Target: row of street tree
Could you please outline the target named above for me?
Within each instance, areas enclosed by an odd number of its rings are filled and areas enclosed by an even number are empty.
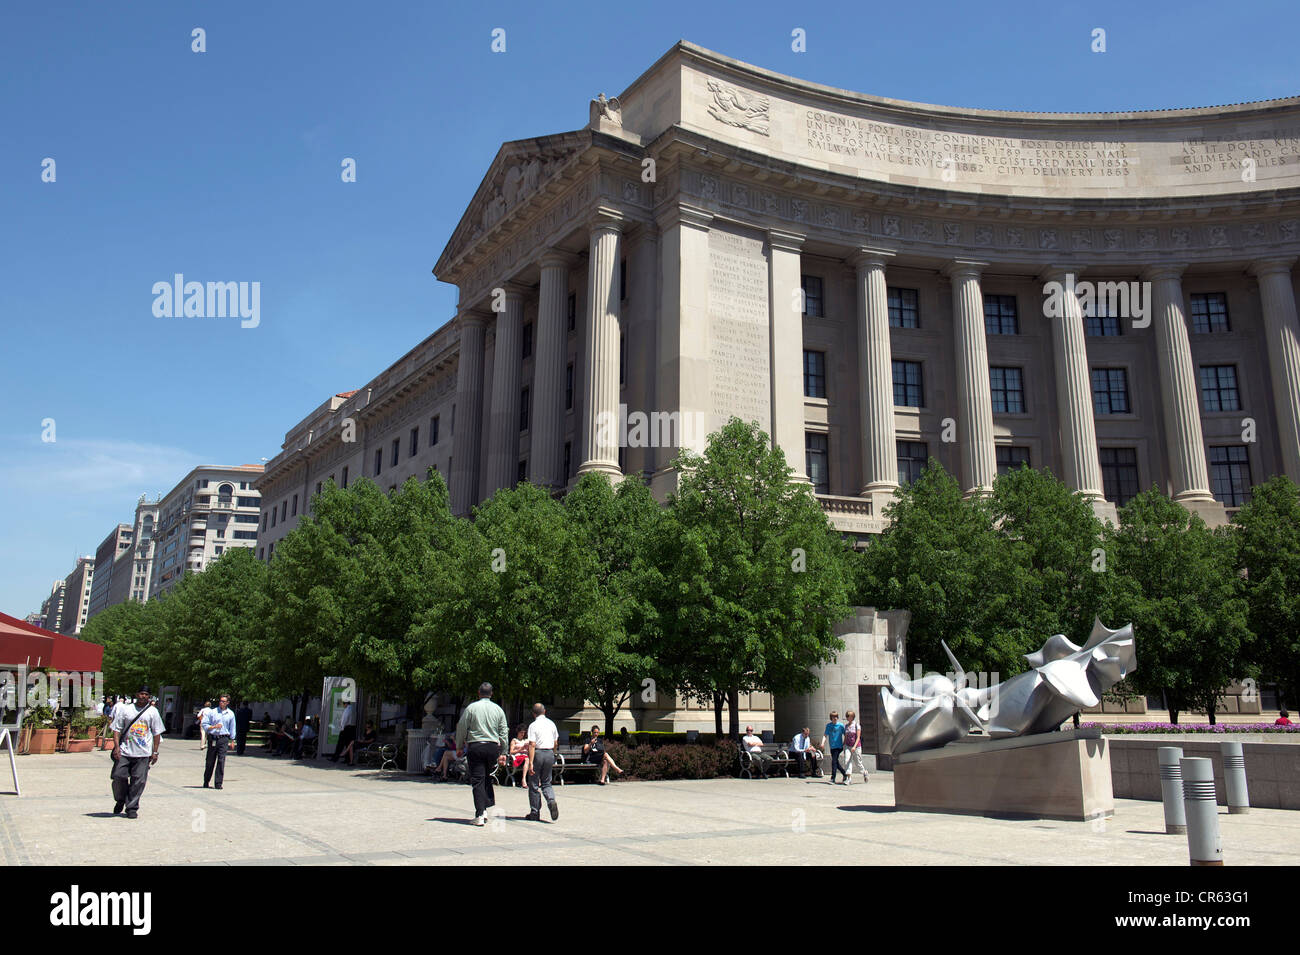
[[[683,693],[713,705],[717,730],[738,731],[739,694],[753,690],[792,695],[814,688],[809,671],[844,648],[832,628],[855,605],[910,609],[909,662],[946,671],[945,640],[968,670],[1014,675],[1050,633],[1083,639],[1096,615],[1112,626],[1134,621],[1139,665],[1128,691],[1164,695],[1173,711],[1209,708],[1233,678],[1256,677],[1300,688],[1300,493],[1284,478],[1262,485],[1231,527],[1214,531],[1154,490],[1123,507],[1118,531],[1098,523],[1090,506],[1047,473],[1025,469],[1000,477],[990,498],[968,498],[936,463],[898,494],[889,529],[859,551],[833,530],[807,486],[791,484],[785,459],[759,430],[735,420],[711,437],[703,457],[682,452],[680,491],[661,507],[642,483],[587,474],[560,500],[529,484],[498,492],[468,520],[451,515],[446,486],[437,471],[387,494],[367,479],[342,490],[329,483],[266,564],[247,549],[231,549],[202,573],[185,575],[170,594],[146,604],[122,604],[92,617],[82,636],[104,644],[109,686],[127,687],[139,680],[179,685],[190,697],[228,690],[246,699],[292,698],[304,708],[326,674],[345,675],[415,714],[431,690],[466,698],[486,678],[511,702],[566,698],[590,700],[604,711],[607,733],[633,693],[654,707],[662,694]]]

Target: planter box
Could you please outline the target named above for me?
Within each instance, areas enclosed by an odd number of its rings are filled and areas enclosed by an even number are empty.
[[[32,754],[54,754],[60,730],[52,728],[48,729],[32,729],[28,752]]]
[[[67,746],[67,752],[72,753],[91,752],[95,746],[95,740],[90,738],[85,739],[69,739]]]

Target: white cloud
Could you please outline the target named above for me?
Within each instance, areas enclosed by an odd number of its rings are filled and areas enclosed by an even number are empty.
[[[72,502],[59,499],[68,494],[118,497],[126,491],[130,497],[121,501],[122,509],[130,509],[139,493],[147,493],[152,497],[170,490],[190,469],[205,462],[196,454],[184,449],[146,443],[112,440],[61,439],[49,443],[24,438],[18,445],[17,453],[0,458],[0,486],[25,493],[30,506],[66,506]]]

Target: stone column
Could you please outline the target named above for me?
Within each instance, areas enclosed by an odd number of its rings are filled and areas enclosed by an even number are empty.
[[[616,477],[622,475],[618,466],[619,432],[618,428],[620,335],[621,325],[619,287],[620,242],[622,227],[622,215],[613,210],[601,208],[591,223],[588,269],[587,332],[586,341],[587,359],[583,364],[584,404],[580,474],[594,471]]]
[[[891,346],[885,267],[894,252],[863,247],[852,260],[856,273],[858,350],[859,354],[859,399],[862,432],[861,437],[863,477],[864,484],[861,495],[872,499],[883,498],[873,512],[878,515],[898,487],[897,450],[895,433]]]
[[[566,313],[570,259],[566,254],[551,250],[540,259],[541,276],[533,377],[530,474],[532,482],[542,487],[561,488],[565,485],[567,476],[562,474],[563,466],[562,449],[566,330]]]
[[[1257,260],[1251,269],[1258,279],[1265,330],[1283,471],[1291,480],[1300,482],[1300,331],[1291,270],[1296,260],[1292,258]]]
[[[504,291],[504,311],[497,313],[491,405],[488,434],[488,459],[486,492],[489,496],[499,489],[513,487],[517,480],[520,396],[522,368],[522,328],[524,289],[509,284]]]
[[[769,295],[772,445],[781,449],[793,471],[792,480],[807,483],[804,429],[803,346],[803,314],[801,305],[801,248],[804,236],[776,231],[769,231]]]
[[[453,441],[450,495],[453,513],[466,516],[475,503],[479,482],[480,438],[482,430],[482,412],[485,328],[485,315],[475,311],[462,311],[457,320],[460,328],[456,406]]]
[[[1152,283],[1151,299],[1170,477],[1174,500],[1184,504],[1212,504],[1200,417],[1197,379],[1192,359],[1184,311],[1181,277],[1185,265],[1161,265],[1148,267],[1145,278]]]
[[[1044,283],[1055,282],[1063,288],[1061,314],[1048,316],[1052,326],[1052,339],[1063,475],[1066,484],[1091,499],[1098,516],[1114,523],[1116,518],[1113,505],[1106,506],[1098,451],[1084,321],[1080,303],[1074,292],[1075,282],[1082,269],[1068,266],[1050,266],[1041,276]]]
[[[986,494],[991,490],[996,474],[996,458],[993,434],[992,408],[985,325],[980,276],[987,263],[956,259],[944,269],[952,284],[958,399],[957,433],[962,457],[961,466],[962,485],[968,494]]]

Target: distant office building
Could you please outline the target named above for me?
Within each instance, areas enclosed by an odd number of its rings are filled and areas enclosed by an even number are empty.
[[[263,472],[261,464],[232,466],[201,466],[194,469],[158,503],[152,536],[152,565],[147,597],[151,599],[173,587],[185,572],[200,572],[212,561],[232,547],[255,547],[261,495],[252,485],[253,480]]]
[[[90,556],[79,557],[74,569],[65,580],[65,596],[61,624],[57,632],[72,636],[78,635],[88,618],[89,606],[94,576],[95,558]]]
[[[44,615],[40,612],[33,612],[35,613],[30,613],[24,618],[24,622],[30,625],[41,627],[44,621]]]
[[[102,543],[96,555],[96,572],[90,600],[90,616],[108,608],[127,601],[144,603],[149,597],[152,572],[154,528],[158,517],[159,500],[150,501],[145,495],[141,495],[137,503],[133,524],[120,524]]]
[[[95,556],[95,573],[90,595],[88,618],[109,607],[109,590],[117,558],[121,555],[130,552],[133,535],[132,525],[123,523],[117,525],[97,548]]]
[[[66,580],[61,579],[53,582],[51,593],[43,602],[40,614],[42,619],[40,625],[45,629],[58,632],[61,625],[65,599]]]

